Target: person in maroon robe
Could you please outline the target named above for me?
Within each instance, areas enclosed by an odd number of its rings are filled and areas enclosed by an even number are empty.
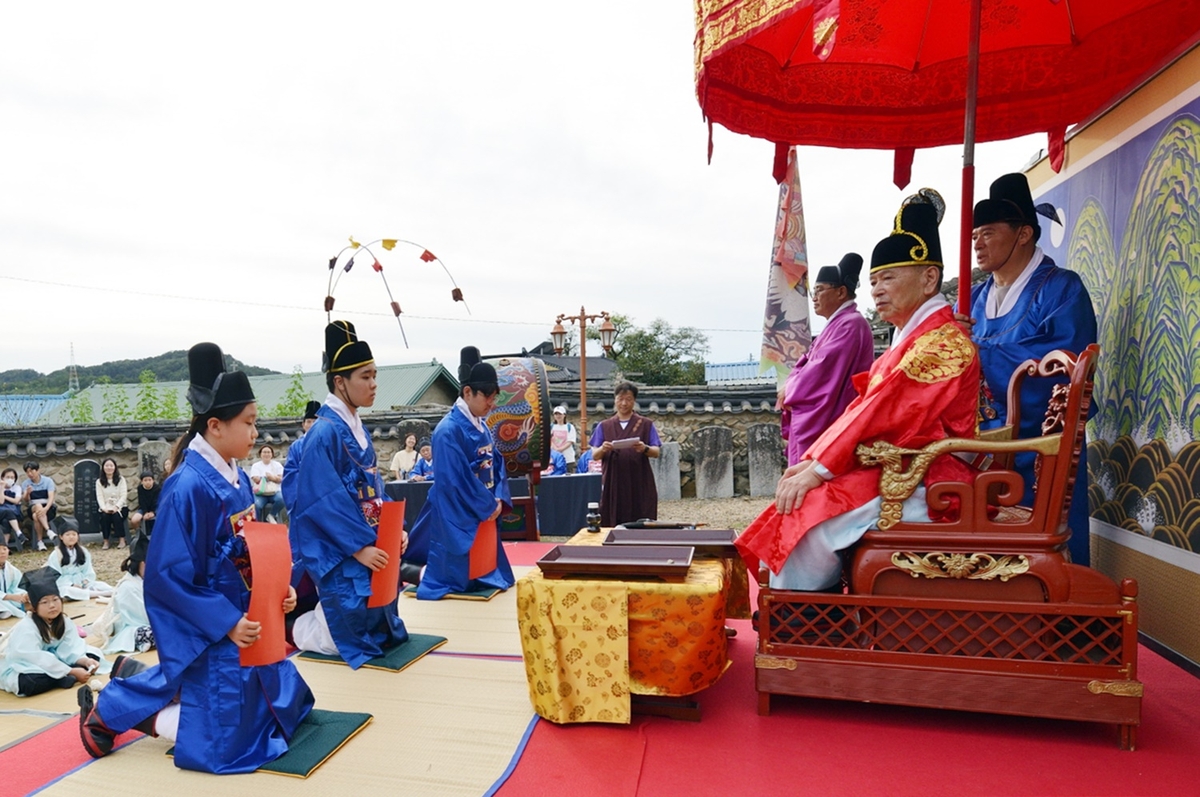
[[[636,520],[657,518],[657,490],[649,459],[659,457],[661,442],[652,421],[633,411],[638,389],[631,382],[621,382],[613,389],[616,414],[598,425],[591,436],[592,457],[602,463],[601,525],[609,527]]]
[[[850,377],[869,369],[874,358],[873,336],[867,319],[860,313],[854,300],[863,258],[854,252],[845,255],[837,266],[825,266],[819,270],[811,293],[815,312],[829,322],[806,353],[799,358],[780,389],[778,407],[781,412],[781,433],[787,444],[787,459],[789,467],[799,463],[808,447],[838,418],[857,395]]]

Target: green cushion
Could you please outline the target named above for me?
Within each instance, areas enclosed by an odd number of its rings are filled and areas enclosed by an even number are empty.
[[[501,590],[497,588],[484,588],[482,589],[460,593],[449,593],[442,598],[445,599],[472,600],[481,601],[487,601],[499,594]],[[403,596],[417,598],[417,586],[408,585],[402,592]]]
[[[448,639],[439,636],[424,634],[410,633],[407,641],[385,651],[384,655],[369,660],[364,667],[395,672],[401,671],[433,650],[445,644]],[[305,651],[298,654],[298,658],[311,661],[340,664],[345,664],[343,659],[336,655],[328,655]]]
[[[373,714],[329,711],[314,708],[299,726],[290,741],[288,750],[277,759],[260,767],[257,771],[268,772],[301,778],[306,778],[334,754],[373,719]],[[174,750],[173,746],[165,753],[173,757]]]

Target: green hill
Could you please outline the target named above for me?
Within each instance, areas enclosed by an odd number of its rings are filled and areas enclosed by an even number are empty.
[[[140,374],[146,370],[152,371],[158,381],[178,381],[187,379],[187,351],[179,350],[144,359],[111,361],[94,366],[77,366],[80,387],[85,387],[104,380],[119,384],[138,382]],[[56,395],[68,391],[69,368],[64,368],[43,375],[33,369],[16,369],[0,372],[0,394],[45,394]],[[269,369],[247,365],[227,355],[231,367],[253,376],[280,373]]]

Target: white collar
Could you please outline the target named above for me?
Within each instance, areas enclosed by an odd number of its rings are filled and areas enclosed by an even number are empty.
[[[950,304],[940,292],[932,296],[915,311],[904,327],[895,329],[892,341],[892,348],[900,344],[908,335],[933,313]]]
[[[855,306],[855,299],[848,299],[847,301],[840,305],[838,309],[830,316],[826,322],[826,325],[833,322],[833,320],[847,310],[847,309]]]
[[[1014,308],[1022,293],[1044,256],[1043,251],[1039,245],[1034,251],[1030,261],[1026,265],[1020,274],[1009,287],[1001,304],[999,300],[998,286],[993,279],[985,305],[985,318],[990,319],[1005,315]]]
[[[484,419],[479,418],[472,413],[464,399],[460,395],[453,406],[460,411],[467,419],[471,421],[475,428],[479,431],[484,432],[488,431],[484,423]]]
[[[333,393],[329,393],[326,398],[325,403],[347,424],[361,448],[365,449],[367,445],[367,434],[361,419],[356,410],[352,408],[341,399]]]
[[[224,461],[221,456],[201,434],[196,434],[188,445],[189,450],[195,451],[207,462],[228,482],[235,487],[239,487],[238,471],[234,460]]]

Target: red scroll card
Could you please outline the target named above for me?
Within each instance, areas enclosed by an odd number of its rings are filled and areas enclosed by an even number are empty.
[[[468,569],[468,579],[474,579],[479,578],[495,570],[497,566],[497,555],[498,533],[496,520],[490,520],[479,523],[475,539],[469,552]]]
[[[372,593],[366,605],[370,608],[378,608],[395,602],[398,598],[405,508],[405,501],[386,501],[382,503],[377,533],[376,547],[382,549],[388,556],[387,566],[372,574],[371,587]]]
[[[252,577],[250,602],[247,615],[250,620],[261,624],[261,632],[257,641],[249,647],[240,649],[240,662],[242,667],[272,664],[284,660],[286,653],[283,601],[287,598],[291,574],[292,553],[289,544],[287,527],[280,524],[252,521],[244,523],[243,532],[249,553]]]

